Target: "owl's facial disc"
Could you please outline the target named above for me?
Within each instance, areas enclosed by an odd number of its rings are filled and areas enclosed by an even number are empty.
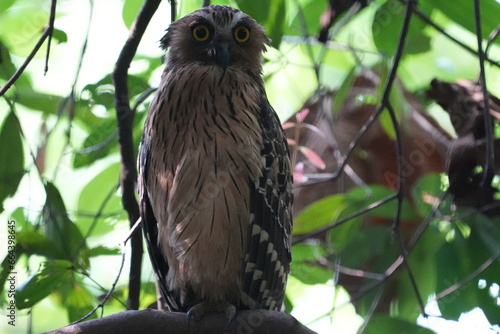
[[[207,66],[212,69],[225,72],[228,70],[261,73],[261,54],[266,48],[270,41],[265,34],[263,29],[254,19],[238,10],[229,7],[219,6],[213,6],[200,9],[172,23],[165,35],[161,40],[161,46],[165,49],[169,48],[168,61],[171,66],[186,66],[195,63],[199,66]]]

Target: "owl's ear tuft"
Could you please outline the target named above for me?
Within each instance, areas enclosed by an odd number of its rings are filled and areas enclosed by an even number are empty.
[[[262,47],[262,51],[265,52],[266,52],[269,46],[271,46],[271,44],[272,40],[268,37],[266,36],[268,35],[263,34]]]
[[[165,50],[169,48],[171,45],[171,41],[172,43],[173,36],[178,29],[178,25],[180,21],[176,21],[172,23],[171,23],[169,27],[167,29],[165,34],[160,40],[160,47]]]
[[[166,50],[169,46],[171,39],[171,31],[169,30],[167,30],[167,32],[160,40],[160,47],[164,50]]]

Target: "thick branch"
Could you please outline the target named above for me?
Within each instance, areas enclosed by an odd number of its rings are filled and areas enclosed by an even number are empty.
[[[139,217],[139,210],[137,201],[135,195],[135,187],[137,176],[135,150],[135,146],[132,135],[134,114],[130,108],[127,77],[130,64],[137,50],[138,45],[151,18],[159,6],[160,0],[146,0],[141,10],[133,24],[128,38],[118,58],[113,75],[113,81],[115,85],[115,106],[117,114],[118,136],[121,158],[122,156],[121,173],[122,203],[128,215],[131,228],[135,224]],[[142,233],[138,228],[132,236],[131,245],[131,258],[129,288],[129,295],[127,304],[130,309],[138,309],[139,304],[140,282],[143,249],[142,244]]]
[[[228,325],[225,313],[207,313],[199,322],[193,321],[189,324],[185,313],[175,313],[148,309],[139,311],[128,311],[70,326],[45,333],[48,334],[95,334],[120,333],[124,334],[131,333],[167,334],[202,333],[206,334],[235,333],[263,333],[312,334],[316,333],[302,325],[290,315],[279,312],[263,310],[249,311],[240,311],[235,319]]]

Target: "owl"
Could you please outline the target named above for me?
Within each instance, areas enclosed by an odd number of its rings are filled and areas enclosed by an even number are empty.
[[[262,27],[251,17],[236,9],[226,6],[208,6],[194,12],[171,24],[160,44],[167,52],[165,69],[158,90],[150,105],[140,146],[138,162],[139,174],[138,185],[141,218],[150,257],[162,295],[169,309],[199,316],[209,311],[222,311],[233,315],[236,310],[251,309],[281,310],[291,261],[292,197],[292,180],[287,142],[279,120],[267,98],[261,74],[262,54],[269,42]]]

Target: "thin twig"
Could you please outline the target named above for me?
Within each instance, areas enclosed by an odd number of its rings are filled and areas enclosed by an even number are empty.
[[[126,246],[125,248],[128,238],[124,243],[122,249],[122,259],[119,270],[111,287],[107,293],[98,305],[97,305],[83,317],[71,323],[71,325],[79,323],[84,321],[94,314],[99,308],[103,308],[106,302],[108,301],[115,289],[122,272],[125,262]]]
[[[346,152],[343,156],[342,160],[337,169],[333,174],[331,180],[334,180],[339,177],[347,164],[350,157],[354,152],[362,138],[369,129],[375,122],[380,114],[384,110],[383,106],[379,106],[370,116],[351,142]]]
[[[485,60],[488,56],[489,51],[494,42],[500,35],[500,27],[497,27],[490,35],[488,38],[487,44],[484,52],[485,58]]]
[[[51,5],[51,9],[48,27],[47,28],[49,29],[48,34],[48,39],[45,63],[44,74],[45,76],[48,71],[48,65],[51,45],[53,34],[55,17],[57,0],[52,0]]]
[[[388,278],[392,276],[403,263],[404,259],[402,255],[399,255],[393,263],[389,267],[385,272],[382,278],[371,283],[359,289],[357,293],[353,294],[350,299],[351,303],[354,303],[366,294],[383,283],[387,281]]]
[[[320,62],[316,61],[311,45],[309,35],[308,29],[304,13],[301,4],[298,0],[295,0],[296,5],[297,9],[297,16],[300,23],[302,36],[305,43],[306,43],[306,47],[307,53],[311,61],[312,62],[318,85],[319,87],[320,81]]]
[[[444,199],[448,192],[446,191],[442,191],[437,201],[433,205],[430,211],[416,230],[407,244],[406,247],[408,254],[418,242],[429,225],[431,220],[435,215],[440,205]]]
[[[373,315],[381,299],[384,289],[384,287],[380,287],[376,293],[376,295],[373,300],[368,311],[367,315],[364,317],[362,325],[359,327],[356,333],[359,334],[363,333],[369,323],[369,322]]]
[[[483,112],[485,131],[486,142],[485,163],[482,181],[482,186],[489,185],[495,175],[494,147],[493,143],[494,139],[492,117],[490,113],[489,94],[487,88],[484,63],[485,59],[485,56],[482,45],[483,41],[481,23],[480,5],[478,0],[474,0],[474,9],[478,52],[480,71],[480,83],[482,87],[484,108]]]
[[[414,12],[420,19],[435,29],[444,36],[449,39],[453,42],[466,50],[474,55],[478,55],[477,51],[467,45],[459,40],[448,33],[442,28],[435,23],[424,13],[419,9],[415,6]],[[500,67],[500,63],[488,57],[485,57],[485,60],[496,67]],[[405,0],[399,0],[401,2],[406,4]]]
[[[79,57],[76,73],[72,83],[71,90],[68,96],[64,98],[59,106],[57,114],[57,120],[55,124],[45,137],[45,141],[42,145],[45,147],[49,137],[55,129],[60,120],[62,115],[66,112],[68,117],[68,122],[64,144],[61,152],[65,152],[70,143],[73,126],[72,122],[75,114],[76,98],[77,94],[76,87],[82,68],[84,58],[86,53],[89,37],[92,19],[94,11],[93,0],[89,0],[89,12],[87,25],[84,42]],[[57,174],[60,170],[59,166],[63,162],[64,154],[62,153],[59,157],[54,172],[53,179],[56,179]],[[46,63],[46,72],[48,68]],[[47,54],[47,62],[48,60],[48,52]],[[50,45],[50,39],[49,41],[49,47]]]
[[[33,165],[28,167],[27,170],[31,170],[34,165],[36,172],[40,182],[43,184],[45,180],[43,174],[39,168],[38,168],[36,155],[35,154],[32,150],[30,145],[23,145],[28,148],[29,155],[32,159]],[[10,110],[10,112],[14,113],[15,116],[18,123],[20,134],[25,143],[29,142],[24,132],[18,117],[14,106],[14,102],[10,100],[7,96],[4,96],[4,99],[8,105]],[[36,210],[36,212],[40,212],[42,210]]]
[[[79,273],[84,276],[98,287],[100,291],[107,294],[110,291],[94,279],[92,277],[88,272],[84,271]],[[116,296],[112,295],[110,295],[111,298],[115,300],[124,307],[126,307],[126,304],[122,300]]]
[[[375,202],[360,210],[342,219],[336,221],[330,224],[306,234],[295,236],[293,241],[293,245],[300,243],[310,238],[315,237],[329,230],[339,226],[343,224],[352,219],[362,215],[370,211],[383,205],[396,198],[396,193],[385,198]]]
[[[382,103],[386,108],[390,116],[396,136],[396,144],[397,154],[399,158],[397,161],[397,172],[398,176],[397,181],[397,207],[393,225],[393,230],[397,235],[405,268],[409,277],[423,315],[425,315],[425,306],[419,291],[416,280],[409,264],[407,256],[407,250],[404,244],[403,238],[400,232],[400,224],[404,194],[405,179],[402,175],[403,169],[403,158],[404,154],[402,142],[402,136],[398,122],[393,108],[389,101],[390,91],[396,77],[397,70],[403,54],[404,48],[410,25],[413,10],[417,3],[417,0],[409,0],[406,5],[406,9],[405,16],[399,38],[395,56],[392,67],[387,80],[382,99]]]
[[[438,300],[443,298],[456,291],[475,278],[479,275],[491,265],[494,261],[500,257],[500,251],[495,254],[489,258],[474,271],[464,278],[436,295],[435,299]]]
[[[40,38],[32,50],[23,63],[9,79],[0,89],[0,96],[3,96],[18,79],[27,67],[45,41],[48,37],[52,36],[56,7],[56,0],[52,0],[51,7],[51,11],[48,25],[45,28]],[[45,68],[45,74],[48,67],[47,62]],[[48,47],[47,52],[47,58],[46,62],[48,61]]]
[[[122,259],[119,270],[112,285],[110,289],[98,305],[94,307],[91,311],[81,318],[71,324],[76,324],[81,322],[87,319],[95,313],[99,308],[103,308],[106,302],[108,301],[115,289],[124,267],[125,261],[126,250],[126,246],[129,240],[130,240],[134,233],[140,225],[141,219],[139,218],[133,225],[130,230],[129,233],[123,242],[122,249]]]
[[[121,173],[122,203],[129,217],[129,221],[131,228],[139,218],[139,209],[135,194],[135,185],[137,177],[136,160],[134,149],[133,133],[132,135],[134,114],[130,107],[129,101],[128,78],[128,69],[137,50],[137,48],[146,28],[162,0],[146,0],[133,24],[128,38],[118,58],[113,75],[113,80],[115,87],[115,106],[117,114],[118,136],[121,158],[122,156]],[[127,304],[130,309],[138,309],[140,292],[143,247],[141,230],[139,229],[132,235],[131,244],[131,255],[129,289],[129,294]],[[172,9],[175,10],[175,1],[171,0]]]
[[[102,214],[105,208],[109,201],[116,192],[116,190],[118,186],[118,184],[116,184],[116,185],[112,187],[102,202],[94,215],[91,223],[80,244],[76,249],[73,255],[74,258],[78,254],[85,244],[86,240],[90,237],[94,229],[97,225],[98,219],[102,218]]]
[[[116,138],[118,137],[118,129],[117,129],[101,142],[95,145],[88,147],[82,149],[73,153],[75,154],[86,154],[98,151],[104,149],[108,145]],[[140,94],[135,103],[132,109],[132,113],[135,114],[139,106],[153,93],[158,89],[156,88],[148,88],[147,90]]]

